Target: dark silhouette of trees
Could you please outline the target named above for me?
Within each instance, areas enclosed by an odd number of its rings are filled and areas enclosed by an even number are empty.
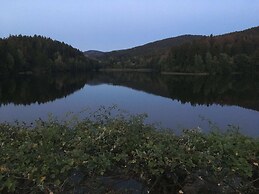
[[[259,27],[243,31],[237,32],[219,36],[215,36],[203,37],[198,40],[193,41],[176,47],[172,47],[170,51],[169,57],[163,63],[168,63],[163,70],[166,71],[198,72],[208,72],[214,74],[218,73],[223,74],[233,72],[239,72],[251,74],[259,70],[258,60],[259,46]]]
[[[11,36],[5,39],[0,39],[0,74],[11,73],[29,72],[40,73],[52,72],[81,71],[85,71],[89,70],[94,69],[96,65],[94,61],[84,56],[82,52],[75,48],[62,42],[56,41],[40,36],[20,36]]]
[[[259,71],[259,27],[255,27],[247,30],[216,36],[211,35],[209,36],[195,36],[189,35],[172,38],[159,41],[130,49],[105,53],[99,53],[96,55],[96,50],[93,56],[104,64],[103,66],[109,68],[132,68],[137,69],[146,68],[153,69],[154,71],[189,72],[195,73],[196,72],[206,72],[212,74],[224,74],[238,72],[249,74],[252,74]],[[87,56],[91,56],[91,52],[86,52]]]

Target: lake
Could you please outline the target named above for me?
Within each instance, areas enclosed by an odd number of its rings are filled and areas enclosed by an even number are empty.
[[[40,118],[44,120],[48,118],[49,112],[60,119],[65,119],[66,113],[71,112],[78,113],[86,109],[96,110],[102,106],[109,107],[115,105],[120,109],[128,111],[130,113],[148,113],[147,123],[156,123],[163,127],[170,127],[178,133],[185,128],[200,128],[205,132],[210,129],[209,122],[213,122],[223,130],[229,125],[234,125],[239,127],[242,133],[250,136],[259,136],[259,80],[254,77],[245,77],[241,75],[229,76],[203,76],[163,75],[152,73],[101,72],[90,74],[62,74],[38,76],[28,75],[24,75],[4,77],[0,77],[0,122],[15,122],[15,120],[27,122],[32,122],[36,119]],[[81,116],[86,113],[82,112]]]

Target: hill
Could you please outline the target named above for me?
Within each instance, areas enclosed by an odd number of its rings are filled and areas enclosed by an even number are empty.
[[[233,72],[252,73],[259,70],[259,27],[255,27],[247,30],[216,36],[185,35],[154,42],[130,49],[108,52],[97,55],[91,55],[91,53],[86,52],[87,56],[97,59],[101,62],[104,68],[129,68],[138,69],[145,68],[152,69],[156,71],[179,72],[206,72],[214,74],[220,73],[220,74]]]
[[[39,73],[67,71],[84,71],[92,69],[95,67],[94,61],[90,59],[85,57],[83,53],[69,45],[64,43],[40,36],[20,36],[11,36],[4,39],[0,39],[0,73],[5,74],[27,72]]]
[[[203,36],[187,35],[182,35],[184,36],[180,36],[173,38],[169,38],[162,40],[153,42],[140,46],[129,49],[121,50],[117,51],[105,52],[107,53],[101,52],[102,54],[98,56],[102,57],[111,57],[109,56],[116,57],[124,57],[122,56],[129,57],[140,56],[154,54],[158,52],[161,53],[169,49],[173,46],[178,46],[180,45],[202,37]],[[96,53],[100,53],[100,51],[96,51],[93,53],[90,52],[92,51],[87,51],[86,54],[88,53],[91,58],[94,54],[96,57]]]
[[[90,50],[85,52],[84,51],[84,55],[87,57],[94,59],[98,59],[98,58],[103,56],[104,54],[104,52],[95,50]]]
[[[179,45],[193,41],[193,40],[201,38],[203,36],[189,35],[184,35],[182,36],[175,37],[173,38],[169,38],[149,43],[143,45],[128,49],[122,50],[117,50],[109,52],[105,52],[89,50],[89,51],[84,52],[85,56],[90,58],[99,60],[102,63],[109,65],[113,64],[117,63],[117,65],[121,63],[125,63],[127,60],[131,60],[131,58],[142,57],[149,57],[160,54],[161,55],[165,52],[169,50],[172,46],[179,46]]]

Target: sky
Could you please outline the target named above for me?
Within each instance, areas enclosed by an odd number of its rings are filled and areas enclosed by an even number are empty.
[[[67,43],[83,51],[90,50],[95,50],[108,51],[129,48],[165,38],[178,36],[185,34],[214,35],[251,28],[259,25],[259,0],[1,0],[0,5],[0,37],[3,38],[12,35],[33,35],[35,34],[44,36]]]

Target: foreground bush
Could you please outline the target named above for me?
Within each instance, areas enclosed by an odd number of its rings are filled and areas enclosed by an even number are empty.
[[[219,193],[240,192],[253,193],[258,191],[258,183],[259,143],[258,139],[247,137],[233,130],[225,133],[211,132],[207,134],[194,130],[186,130],[180,136],[164,130],[158,130],[154,127],[143,123],[144,116],[135,116],[128,118],[119,117],[111,119],[105,117],[92,121],[87,119],[71,124],[59,122],[54,120],[46,122],[38,121],[34,126],[1,124],[0,129],[0,193],[14,192],[19,193],[60,193],[69,191],[83,185],[89,191],[95,192],[102,188],[98,182],[100,177],[115,176],[133,178],[142,183],[144,188],[143,192],[160,193],[170,193],[179,192],[190,193],[215,192]],[[103,188],[99,193],[111,192],[107,188]]]

